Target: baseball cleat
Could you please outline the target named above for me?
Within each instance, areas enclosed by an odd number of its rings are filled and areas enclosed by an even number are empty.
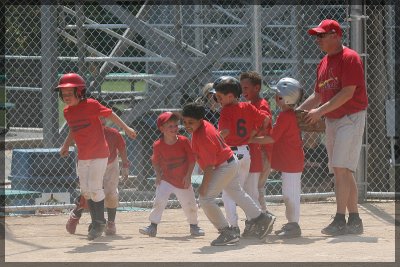
[[[233,245],[237,244],[239,241],[239,236],[229,227],[228,227],[221,230],[220,229],[220,234],[217,239],[213,240],[211,243],[212,246],[216,246]]]
[[[272,232],[273,225],[275,221],[276,217],[272,215],[269,213],[261,213],[260,216],[255,219],[255,232],[256,236],[260,239],[264,238],[265,236]]]
[[[66,224],[66,231],[67,229],[68,233],[73,234],[76,232],[76,228],[80,218],[75,215],[73,211],[71,211],[69,218]]]
[[[193,236],[204,236],[205,234],[204,230],[200,228],[197,224],[190,224],[190,234]]]
[[[300,237],[301,235],[301,230],[299,225],[295,222],[291,222],[291,223],[284,224],[280,230],[275,231],[275,235],[276,235],[281,238],[291,238]]]
[[[142,234],[147,235],[151,237],[155,237],[157,233],[157,224],[153,224],[153,223],[148,226],[140,229],[139,228],[139,232]]]
[[[346,221],[341,221],[334,219],[328,226],[321,230],[321,233],[326,235],[333,236],[342,235],[346,234],[347,230],[346,229]]]
[[[108,221],[106,225],[105,232],[106,235],[115,235],[116,233],[116,229],[115,222],[109,221]]]
[[[245,227],[243,231],[242,236],[243,238],[247,238],[254,237],[255,235],[255,224],[248,220],[246,220],[245,223]]]
[[[88,240],[93,240],[99,237],[103,234],[106,225],[105,223],[101,223],[95,222],[96,223],[92,223],[92,226],[88,234]]]
[[[349,234],[353,234],[358,235],[363,233],[363,224],[361,219],[358,219],[354,220],[348,220],[348,222],[346,226],[348,235]]]

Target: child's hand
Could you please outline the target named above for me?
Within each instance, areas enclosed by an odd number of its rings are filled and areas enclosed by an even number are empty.
[[[160,185],[161,179],[162,178],[157,177],[155,181],[155,183],[156,187]]]
[[[126,180],[127,178],[128,180],[129,172],[129,168],[121,168],[121,174],[122,178]]]
[[[137,135],[136,131],[134,130],[130,127],[128,127],[125,131],[125,132],[129,138],[130,137],[131,139],[135,139]]]
[[[60,149],[60,156],[63,157],[67,157],[69,154],[69,147],[67,146],[62,146]]]

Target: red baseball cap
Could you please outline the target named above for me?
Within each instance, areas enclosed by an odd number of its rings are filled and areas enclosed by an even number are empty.
[[[157,119],[157,127],[160,129],[161,126],[168,121],[173,117],[177,119],[178,119],[178,116],[175,114],[171,112],[164,112],[160,114]]]
[[[315,35],[323,33],[327,33],[334,32],[338,34],[340,36],[342,36],[342,30],[339,24],[336,20],[327,19],[322,21],[321,22],[318,26],[319,27],[312,28],[308,30],[308,34],[311,35]]]

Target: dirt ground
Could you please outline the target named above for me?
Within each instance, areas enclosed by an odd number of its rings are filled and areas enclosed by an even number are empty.
[[[360,205],[360,213],[364,223],[364,234],[359,236],[347,235],[336,237],[327,237],[320,233],[321,228],[329,224],[336,207],[334,201],[325,203],[305,203],[301,205],[301,217],[302,237],[289,240],[278,240],[272,233],[265,240],[251,239],[241,239],[239,244],[233,246],[213,247],[209,243],[218,236],[217,232],[209,222],[201,209],[199,211],[199,224],[206,232],[206,236],[193,238],[189,234],[189,227],[181,209],[166,209],[158,229],[157,237],[153,238],[139,234],[138,229],[148,224],[149,211],[117,213],[117,236],[103,236],[93,241],[88,241],[86,237],[90,214],[84,214],[79,224],[75,235],[68,234],[65,229],[68,214],[23,217],[19,216],[6,217],[5,254],[2,261],[8,262],[395,262],[395,240],[399,238],[399,232],[395,230],[395,202],[372,202]],[[273,229],[278,229],[285,221],[284,204],[270,204],[270,211],[278,216]],[[245,218],[242,210],[238,208],[240,218]],[[240,223],[243,230],[244,219]]]

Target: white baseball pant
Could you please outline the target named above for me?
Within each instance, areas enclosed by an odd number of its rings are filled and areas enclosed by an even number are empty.
[[[242,145],[244,146],[239,146],[233,151],[239,160],[239,168],[237,176],[238,176],[239,183],[246,193],[248,193],[244,187],[248,176],[251,162],[250,158],[249,149],[247,145]],[[238,226],[238,217],[236,209],[236,204],[234,200],[227,194],[226,190],[222,190],[222,198],[226,215],[227,220],[230,225],[236,227]]]
[[[289,223],[294,222],[299,223],[300,211],[300,205],[301,183],[301,177],[302,173],[290,173],[282,172],[282,190],[283,198],[285,205],[285,214],[287,219]]]
[[[200,204],[211,223],[219,230],[227,227],[230,225],[217,204],[216,199],[222,191],[222,190],[242,208],[245,213],[247,218],[252,219],[257,217],[261,214],[261,210],[247,193],[242,188],[239,183],[238,171],[239,169],[239,164],[236,158],[231,163],[226,162],[215,168],[207,189],[205,195],[200,195],[199,200]]]
[[[106,208],[117,208],[119,203],[118,185],[119,181],[120,172],[118,159],[117,157],[114,161],[108,164],[105,172],[104,177],[103,185],[105,196],[104,202]]]
[[[79,178],[81,193],[87,200],[91,199],[95,202],[102,201],[105,197],[103,186],[103,179],[105,171],[106,171],[108,158],[97,158],[99,159],[82,160],[78,160],[77,173]]]
[[[160,223],[163,212],[168,203],[168,200],[171,194],[174,193],[179,201],[186,216],[187,220],[190,224],[198,224],[198,208],[195,197],[194,191],[191,185],[186,189],[182,189],[178,188],[163,180],[159,184],[156,189],[156,193],[154,201],[152,210],[149,217],[150,222],[156,224]]]

